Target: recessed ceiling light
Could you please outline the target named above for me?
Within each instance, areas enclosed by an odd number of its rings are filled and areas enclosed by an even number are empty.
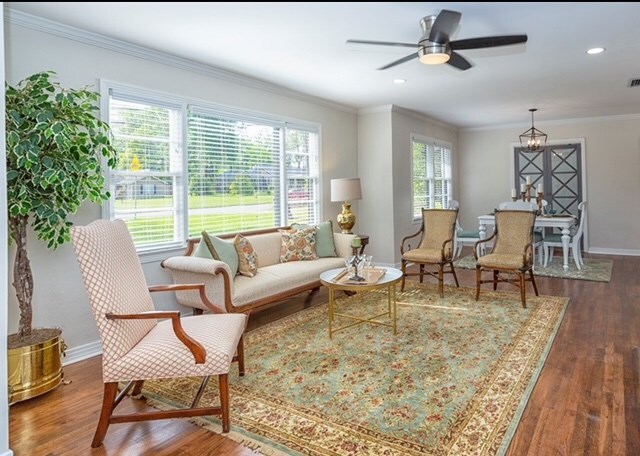
[[[394,79],[393,82],[395,84],[403,84],[407,82],[407,80],[405,79],[397,78],[399,79]]]
[[[596,48],[592,48],[586,51],[586,53],[592,55],[599,54],[605,51],[605,48],[599,47],[594,47]]]

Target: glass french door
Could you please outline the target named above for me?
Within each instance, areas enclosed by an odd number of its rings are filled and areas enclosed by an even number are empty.
[[[515,168],[515,188],[519,189],[521,184],[525,183],[528,175],[533,185],[534,193],[538,183],[543,183],[543,197],[549,204],[548,208],[553,209],[558,213],[569,213],[579,217],[578,205],[582,200],[582,160],[580,144],[567,144],[563,145],[550,145],[539,151],[532,152],[522,147],[515,148],[515,158],[514,162]]]
[[[578,204],[583,201],[582,188],[582,158],[581,144],[562,144],[558,145],[549,145],[539,151],[533,152],[521,147],[516,147],[514,151],[515,181],[515,188],[520,190],[520,185],[526,182],[528,175],[533,185],[533,196],[539,183],[543,183],[543,197],[548,203],[547,210],[552,209],[558,213],[571,214],[579,218]]]

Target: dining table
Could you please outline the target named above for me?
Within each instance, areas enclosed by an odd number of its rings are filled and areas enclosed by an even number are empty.
[[[561,237],[563,252],[563,270],[566,271],[569,269],[569,250],[571,237],[570,232],[571,227],[575,224],[577,219],[573,215],[567,214],[549,214],[535,217],[535,228],[557,228],[561,230]],[[492,213],[478,216],[479,226],[479,235],[480,239],[486,239],[487,235],[487,226],[495,226],[495,217]]]

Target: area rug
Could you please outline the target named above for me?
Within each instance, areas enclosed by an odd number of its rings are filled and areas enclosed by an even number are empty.
[[[394,336],[391,328],[366,324],[354,326],[328,337],[328,305],[319,304],[247,333],[245,341],[246,377],[239,377],[235,366],[229,376],[232,432],[226,435],[259,453],[267,455],[491,455],[505,452],[543,365],[568,304],[568,297],[529,296],[527,310],[521,307],[519,293],[483,290],[477,303],[472,288],[445,288],[445,298],[439,299],[436,286],[409,282],[404,292],[398,292],[398,334]],[[146,381],[143,393],[158,408],[189,404],[201,379]],[[383,312],[387,305],[386,292],[380,291],[338,298],[340,312],[363,316]],[[217,382],[211,381],[201,404],[218,404]],[[213,417],[197,421],[215,432],[220,432],[219,420]]]
[[[535,275],[569,279],[605,282],[610,282],[613,265],[613,260],[587,258],[583,258],[584,266],[580,271],[576,268],[575,263],[571,260],[568,271],[563,271],[562,258],[554,258],[554,261],[546,267],[535,264],[534,271]],[[463,269],[475,269],[476,262],[472,254],[459,259],[454,262],[455,267]]]

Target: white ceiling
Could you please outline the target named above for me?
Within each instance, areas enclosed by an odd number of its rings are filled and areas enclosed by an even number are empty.
[[[640,113],[640,87],[628,88],[630,79],[640,78],[640,3],[401,3],[379,2],[357,3],[235,3],[159,2],[155,3],[61,2],[7,2],[10,8],[245,75],[356,108],[394,104],[459,127],[472,127],[526,123],[530,121],[529,108],[537,107],[536,123],[552,120],[632,114]],[[475,66],[464,72],[447,65],[427,66],[414,60],[383,71],[375,69],[414,52],[412,48],[346,44],[347,38],[382,41],[417,42],[421,34],[419,20],[424,16],[438,13],[442,8],[462,12],[459,28],[451,40],[493,35],[528,34],[527,44],[459,52]],[[604,54],[590,56],[584,52],[595,45],[607,48]],[[402,85],[392,84],[393,78],[404,78],[408,82]]]

